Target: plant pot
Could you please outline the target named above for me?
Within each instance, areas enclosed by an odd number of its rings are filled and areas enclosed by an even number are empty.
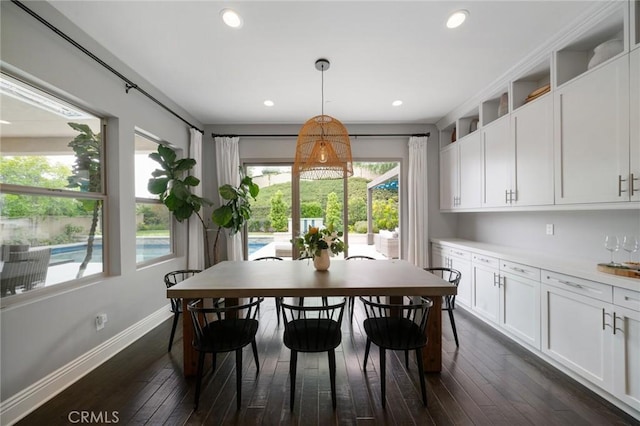
[[[330,261],[329,250],[327,249],[323,249],[320,256],[314,256],[313,261],[315,269],[319,271],[325,271],[329,269],[330,265]]]

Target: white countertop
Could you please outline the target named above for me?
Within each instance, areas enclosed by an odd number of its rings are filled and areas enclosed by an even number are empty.
[[[493,244],[484,243],[461,239],[437,238],[432,238],[431,242],[445,245],[481,254],[546,270],[565,274],[631,290],[640,291],[640,279],[622,277],[597,271],[597,264],[589,260],[545,254],[540,252]]]

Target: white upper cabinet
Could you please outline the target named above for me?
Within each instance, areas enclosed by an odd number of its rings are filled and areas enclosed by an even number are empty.
[[[481,192],[481,163],[480,159],[481,153],[480,132],[474,132],[451,144],[442,149],[440,155],[440,208],[444,210],[471,208],[476,208],[480,206]]]
[[[483,129],[482,134],[483,138],[482,142],[483,152],[483,196],[482,205],[485,207],[503,207],[509,205],[513,196],[512,177],[513,165],[515,156],[509,132],[510,121],[508,116],[504,116],[494,121]]]
[[[630,53],[630,152],[630,157],[629,195],[631,201],[640,201],[640,45]],[[640,17],[640,10],[637,15]],[[638,41],[640,44],[640,37]]]
[[[440,209],[445,210],[449,210],[453,208],[457,205],[458,189],[458,146],[453,144],[441,150],[440,153]]]
[[[511,128],[515,157],[515,180],[513,200],[512,205],[523,206],[550,205],[554,203],[553,137],[553,96],[547,95],[520,108],[511,114]]]
[[[482,176],[480,132],[476,132],[468,135],[459,142],[459,180],[460,186],[458,204],[458,208],[476,208],[481,206],[481,180]]]
[[[557,204],[614,202],[629,201],[629,57],[625,55],[603,66],[581,76],[564,85],[555,92],[555,118],[554,122],[556,143],[555,158],[555,200]]]
[[[583,209],[601,209],[638,208],[640,204],[640,0],[595,2],[579,22],[549,46],[547,52],[532,52],[530,59],[514,67],[508,78],[502,77],[486,89],[488,93],[471,98],[459,115],[446,117],[440,132],[441,164],[450,165],[455,172],[443,171],[441,175],[441,209],[454,211]],[[479,172],[481,177],[478,201],[476,178]],[[471,140],[480,137],[480,152]]]

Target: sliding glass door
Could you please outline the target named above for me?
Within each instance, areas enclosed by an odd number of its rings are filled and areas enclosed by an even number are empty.
[[[292,236],[306,232],[310,226],[324,227],[332,223],[337,230],[344,232],[344,241],[347,246],[345,253],[339,256],[364,255],[382,259],[399,258],[399,214],[398,185],[399,163],[381,162],[354,163],[354,175],[346,180],[296,180],[292,173],[292,164],[258,163],[245,164],[246,171],[260,187],[259,197],[252,205],[253,214],[247,226],[246,251],[250,260],[266,256],[275,256],[290,260],[298,257],[291,243]]]

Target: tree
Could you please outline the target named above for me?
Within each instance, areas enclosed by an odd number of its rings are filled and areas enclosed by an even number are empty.
[[[332,192],[327,195],[326,211],[325,224],[332,224],[338,230],[342,230],[342,205],[339,201],[336,192]]]
[[[282,232],[287,231],[288,227],[288,215],[287,217],[288,206],[284,203],[283,199],[283,195],[282,191],[277,191],[275,195],[271,197],[270,201],[271,205],[271,209],[269,215],[271,221],[271,225],[276,232]]]
[[[357,198],[351,197],[348,202],[349,220],[349,225],[353,225],[359,221],[367,221],[367,208],[366,201],[361,198]]]
[[[83,192],[102,193],[102,174],[101,170],[102,162],[102,146],[100,133],[95,134],[87,124],[67,123],[71,127],[80,133],[67,145],[72,148],[76,156],[75,162],[72,169],[73,174],[68,179],[68,188],[78,188]],[[82,200],[81,203],[86,211],[92,211],[92,219],[87,242],[87,250],[84,259],[79,268],[76,278],[81,278],[83,275],[93,254],[93,246],[99,217],[102,205],[102,200]]]
[[[391,198],[386,200],[374,200],[372,207],[372,214],[375,225],[378,229],[394,230],[398,225],[398,215],[397,200]]]
[[[323,216],[323,211],[320,202],[312,201],[314,202],[309,202],[301,203],[300,210],[300,216],[303,218],[318,218]]]
[[[71,169],[65,165],[56,163],[52,164],[46,157],[38,156],[19,156],[9,158],[5,157],[0,160],[0,176],[2,182],[26,186],[57,189],[64,189],[68,183],[67,178],[71,173]],[[77,200],[61,197],[52,197],[25,195],[5,194],[2,209],[2,216],[11,218],[47,216],[77,216],[83,213],[82,207]]]

